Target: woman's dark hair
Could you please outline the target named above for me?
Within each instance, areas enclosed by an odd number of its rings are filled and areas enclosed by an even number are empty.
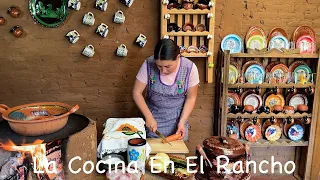
[[[154,51],[154,56],[155,60],[176,60],[176,59],[180,52],[179,48],[175,42],[173,40],[169,39],[161,39],[157,44]]]

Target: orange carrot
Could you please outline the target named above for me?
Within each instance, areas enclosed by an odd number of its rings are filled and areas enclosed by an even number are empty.
[[[174,134],[167,137],[166,138],[169,142],[177,140],[180,138],[181,138],[181,134],[180,133],[178,134]],[[162,140],[162,143],[166,143],[166,141],[164,140]]]

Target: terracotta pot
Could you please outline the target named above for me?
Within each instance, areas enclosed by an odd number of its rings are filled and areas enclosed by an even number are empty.
[[[279,105],[275,105],[274,107],[273,105],[273,111],[274,113],[278,113],[283,111],[283,106]]]
[[[10,31],[11,32],[12,32],[15,37],[20,37],[23,33],[23,29],[19,26],[15,26],[11,28]]]
[[[204,4],[199,4],[198,2],[197,7],[202,10],[204,9],[208,9],[208,5]]]
[[[0,17],[0,25],[4,25],[6,21],[3,17]]]
[[[189,9],[193,9],[193,3],[183,3],[183,8],[187,10]]]
[[[11,16],[15,18],[19,17],[19,16],[21,13],[20,9],[17,7],[11,6],[13,7],[9,7],[8,10],[8,12]]]
[[[254,107],[251,105],[245,105],[244,107],[244,111],[250,113],[252,113],[254,111]]]
[[[308,110],[308,106],[303,104],[299,104],[297,107],[297,110],[302,113],[303,112],[307,112]]]
[[[284,108],[284,113],[287,114],[294,114],[294,107],[292,106],[284,106],[283,110]]]
[[[77,105],[73,107],[67,104],[58,102],[42,102],[40,103],[35,103],[22,105],[7,109],[0,107],[0,113],[2,113],[2,117],[7,120],[12,130],[18,134],[25,136],[36,136],[50,134],[55,132],[63,128],[67,124],[69,114],[73,113],[79,109],[79,106]],[[64,110],[63,112],[53,109],[58,107]],[[46,110],[50,108],[54,110]]]

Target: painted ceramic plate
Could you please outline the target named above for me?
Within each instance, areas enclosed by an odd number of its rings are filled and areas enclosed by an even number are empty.
[[[266,38],[266,36],[262,28],[261,28],[257,26],[251,26],[247,33],[245,38],[245,42],[248,42],[249,38],[256,35],[259,35],[265,38]]]
[[[289,138],[293,141],[298,141],[302,139],[304,134],[304,130],[303,127],[297,124],[293,125],[289,128],[288,133]]]
[[[274,66],[270,71],[271,75],[272,75],[271,82],[274,83],[281,82],[285,82],[285,84],[288,80],[289,76],[289,70],[287,66],[283,64],[278,64]]]
[[[294,72],[295,68],[301,65],[306,65],[308,64],[304,61],[294,61],[294,62],[290,64],[289,69],[290,72]]]
[[[239,76],[239,73],[237,67],[234,67],[236,66],[230,64],[229,69],[229,82],[227,83],[231,84],[235,84],[236,83]]]
[[[292,96],[290,100],[289,101],[289,105],[294,107],[295,110],[297,110],[297,106],[300,104],[303,104],[308,105],[308,100],[306,96],[302,94],[297,94],[293,96]]]
[[[266,66],[265,70],[266,72],[270,72],[273,67],[278,64],[284,64],[282,62],[278,61],[273,61],[275,62],[271,62]]]
[[[221,48],[223,51],[228,50],[230,50],[231,55],[233,53],[240,53],[242,49],[242,40],[238,35],[234,34],[230,34],[226,36],[225,36],[222,41],[221,44]]]
[[[316,49],[315,39],[313,38],[309,35],[305,35],[300,37],[299,38],[296,43],[296,48],[300,48],[300,54],[314,53]]]
[[[249,127],[251,125],[253,125],[252,121],[249,119],[245,119],[244,121],[240,123],[240,134],[243,139],[246,139],[245,134],[245,132],[248,126]]]
[[[235,104],[240,105],[241,101],[240,103],[240,99],[239,97],[236,93],[230,92],[228,92],[227,101],[227,107],[230,108],[231,106],[231,105]]]
[[[254,65],[251,65],[246,69],[245,74],[244,74],[247,81],[248,82],[252,84],[258,83],[256,84],[262,84],[264,81],[264,76],[265,72],[262,66],[261,66],[257,64],[252,64]]]
[[[248,141],[250,142],[254,142],[258,141],[261,137],[262,136],[261,131],[259,127],[255,125],[250,125],[250,126],[246,128],[245,132],[245,136]]]
[[[261,50],[267,47],[267,45],[266,38],[260,35],[253,35],[255,36],[251,36],[248,40],[246,44],[246,48],[249,49],[254,49],[254,50],[256,49]]]
[[[281,35],[285,37],[287,40],[288,38],[288,36],[284,29],[280,28],[274,28],[269,32],[268,36],[267,40],[268,38],[268,42],[270,42],[271,39],[275,36]]]
[[[290,44],[286,37],[285,37],[281,35],[276,35],[278,36],[275,36],[270,40],[269,45],[269,50],[274,49],[274,48],[277,49],[281,50],[283,48],[288,49],[290,48]]]
[[[307,26],[300,26],[294,31],[293,36],[293,41],[296,42],[300,37],[304,35],[308,35],[315,39],[316,35],[315,37],[316,33],[315,32],[311,27]]]
[[[265,137],[270,141],[276,141],[280,138],[282,133],[280,127],[276,125],[272,125],[268,127],[265,132]]]
[[[285,101],[283,96],[280,94],[274,95],[276,94],[272,94],[270,95],[266,98],[265,105],[269,107],[271,111],[273,110],[273,106],[278,105],[284,106],[285,105]]]
[[[53,27],[57,27],[63,23],[67,17],[68,15],[68,0],[30,0],[29,3],[29,10],[31,15],[36,22],[43,26],[52,28]]]
[[[255,94],[251,94],[247,96],[246,96],[243,102],[243,105],[252,105],[254,108],[254,113],[262,104],[262,99],[260,95]]]
[[[312,74],[312,72],[309,66],[305,65],[300,65],[294,69],[293,74],[294,80],[296,80],[296,83],[300,83],[304,84],[302,83],[309,81],[309,83],[312,79],[311,72]]]

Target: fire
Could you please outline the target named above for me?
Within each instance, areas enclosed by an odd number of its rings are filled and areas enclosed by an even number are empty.
[[[29,153],[34,161],[35,162],[33,162],[36,166],[34,170],[39,171],[44,171],[47,164],[48,164],[48,160],[46,156],[46,144],[42,142],[44,141],[42,140],[37,140],[34,142],[30,144],[23,144],[20,146],[15,145],[10,139],[8,142],[9,143],[4,144],[0,143],[0,148],[2,148],[7,151],[17,151],[21,153],[22,155],[21,160],[24,161],[22,160],[26,157],[25,154],[28,153]]]

